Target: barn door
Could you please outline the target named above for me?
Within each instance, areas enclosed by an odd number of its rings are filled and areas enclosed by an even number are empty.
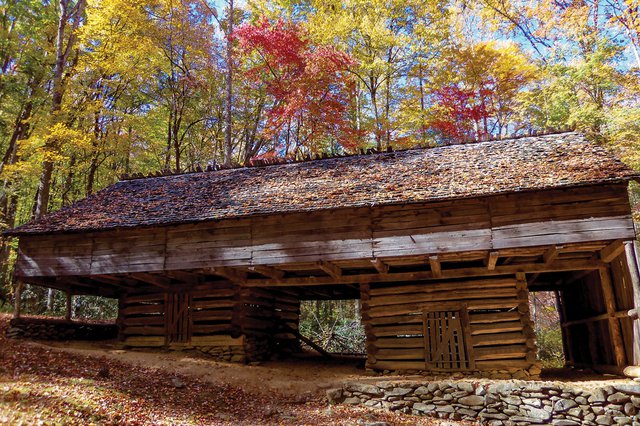
[[[190,342],[191,336],[191,316],[190,312],[191,298],[189,291],[173,292],[166,293],[165,316],[166,344],[179,343],[186,343]]]
[[[466,308],[460,306],[456,308],[443,310],[423,310],[423,328],[425,364],[427,370],[468,370],[474,368],[473,357],[467,347],[465,335],[469,325]]]

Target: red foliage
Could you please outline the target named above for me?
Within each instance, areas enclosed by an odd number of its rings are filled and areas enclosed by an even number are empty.
[[[357,140],[357,136],[348,119],[349,95],[353,88],[352,82],[348,77],[347,68],[355,63],[349,55],[332,47],[312,45],[303,29],[297,25],[280,20],[272,24],[268,19],[264,18],[254,24],[246,24],[237,29],[234,35],[239,42],[241,52],[247,56],[257,54],[258,58],[257,65],[249,70],[245,75],[254,83],[260,85],[264,84],[267,92],[273,98],[273,102],[267,113],[268,117],[265,132],[269,137],[285,132],[293,136],[297,144],[310,146],[315,140],[331,137],[347,149],[354,149]]]
[[[443,109],[443,113],[430,121],[430,127],[439,133],[447,140],[463,141],[468,138],[482,139],[487,133],[484,125],[490,116],[491,112],[487,100],[494,92],[490,89],[485,88],[477,90],[463,89],[455,85],[450,85],[433,91],[435,102]]]

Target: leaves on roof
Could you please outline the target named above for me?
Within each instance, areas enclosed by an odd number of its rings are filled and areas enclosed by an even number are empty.
[[[494,194],[628,180],[638,175],[603,148],[587,141],[576,132],[535,137],[338,158],[256,168],[243,168],[121,181],[89,197],[9,232],[14,235],[56,232],[72,232],[216,220],[269,214],[391,204],[425,202],[436,200],[477,197]]]

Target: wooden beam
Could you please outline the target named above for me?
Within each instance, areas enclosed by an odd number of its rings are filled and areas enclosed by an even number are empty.
[[[439,260],[438,256],[429,256],[429,262],[431,270],[432,276],[436,278],[437,278],[441,277],[442,273],[441,264]]]
[[[330,276],[334,278],[335,279],[340,279],[342,276],[342,272],[341,268],[330,262],[325,261],[321,261],[316,263],[318,267]]]
[[[488,256],[487,263],[487,269],[490,271],[495,270],[497,262],[499,258],[499,252],[497,251],[491,251]]]
[[[555,246],[551,246],[545,251],[543,255],[543,259],[545,263],[550,263],[554,261],[558,257],[559,253],[559,248],[561,247]]]
[[[89,279],[96,282],[111,285],[122,288],[129,289],[136,286],[138,283],[138,281],[129,278],[121,277],[106,275],[93,275],[86,277]]]
[[[198,284],[204,281],[203,275],[196,273],[186,271],[176,270],[167,271],[163,272],[166,275],[171,278],[186,284]]]
[[[484,267],[476,267],[442,270],[440,276],[436,277],[431,271],[400,272],[384,274],[365,274],[343,275],[338,279],[331,277],[300,277],[284,278],[279,280],[267,279],[248,279],[244,284],[249,287],[324,285],[358,283],[365,282],[369,283],[382,282],[406,281],[478,277],[486,276],[512,275],[518,272],[534,273],[575,271],[584,270],[596,270],[605,265],[601,261],[580,259],[578,260],[564,260],[546,264],[539,263],[512,265],[497,265],[494,271],[489,271]]]
[[[600,256],[601,260],[605,263],[609,263],[618,256],[624,252],[625,246],[623,240],[620,239],[615,241],[608,245],[600,251]]]
[[[387,274],[389,271],[389,266],[380,259],[378,258],[374,258],[376,259],[371,260],[371,262],[377,271],[381,274]]]
[[[221,267],[219,268],[215,268],[211,269],[211,273],[220,276],[229,280],[235,283],[239,283],[240,284],[244,283],[247,279],[247,274],[243,272],[231,268],[225,267]]]
[[[590,322],[594,322],[606,320],[610,318],[610,313],[605,313],[591,317],[582,319],[569,321],[566,322],[561,325],[563,327],[569,327],[574,325],[585,324]],[[618,311],[613,314],[617,318],[624,318],[629,316],[629,311]]]
[[[249,271],[254,272],[269,278],[276,279],[282,279],[285,275],[285,271],[269,266],[263,265],[258,265],[254,266],[251,266],[247,268]]]
[[[149,273],[141,272],[131,273],[127,275],[136,280],[159,287],[164,289],[168,289],[171,283],[171,279],[163,276]]]
[[[23,283],[21,280],[17,280],[16,283],[14,291],[14,306],[13,317],[16,318],[20,318],[21,314],[21,299],[23,287]]]
[[[601,284],[609,321],[609,327],[616,365],[621,366],[625,365],[626,357],[624,347],[624,342],[620,325],[618,319],[615,315],[617,311],[614,291],[608,267],[603,267],[599,269]]]

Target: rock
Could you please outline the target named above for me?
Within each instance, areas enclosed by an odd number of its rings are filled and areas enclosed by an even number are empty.
[[[501,413],[496,413],[480,412],[480,417],[485,419],[502,420],[508,419],[508,415]]]
[[[458,383],[458,389],[470,393],[474,391],[474,388],[472,383],[466,382],[462,382]]]
[[[627,402],[624,406],[624,411],[626,415],[632,416],[636,415],[638,411],[636,407],[634,406],[632,402]]]
[[[502,397],[503,402],[504,402],[511,405],[515,405],[517,406],[521,404],[522,402],[521,398],[517,396],[508,396],[503,398]]]
[[[486,399],[482,396],[476,395],[471,395],[465,397],[459,398],[458,402],[461,404],[468,406],[480,406],[484,405]]]
[[[533,408],[528,408],[526,409],[527,413],[527,417],[542,421],[546,421],[550,419],[551,417],[551,413],[543,409]]]
[[[329,403],[330,404],[337,404],[341,402],[343,398],[343,389],[341,388],[335,388],[333,389],[328,389],[326,392],[326,396]]]
[[[457,411],[459,414],[473,418],[475,418],[477,415],[477,411],[471,409],[465,408],[459,408]]]
[[[622,404],[627,402],[631,400],[629,396],[625,394],[620,392],[616,392],[611,395],[606,400],[615,404]]]
[[[392,426],[388,423],[383,421],[375,421],[373,422],[366,422],[365,421],[364,426]]]
[[[364,405],[369,407],[376,408],[380,408],[382,407],[382,403],[380,401],[373,399],[364,402]]]
[[[452,413],[455,411],[454,407],[450,405],[448,405],[444,406],[436,407],[436,411],[438,412],[445,413]]]
[[[578,418],[582,418],[584,413],[583,414],[583,409],[579,407],[576,407],[569,409],[567,412],[568,415],[571,416]]]
[[[621,417],[614,417],[614,421],[616,425],[622,426],[629,425],[633,422],[632,421],[629,417],[623,416]]]
[[[423,386],[421,386],[415,389],[414,394],[418,396],[425,395],[426,395],[430,393],[427,387]]]
[[[605,415],[598,415],[595,420],[596,424],[601,425],[611,425],[613,424],[613,420],[612,417]]]
[[[487,392],[484,386],[483,385],[479,385],[475,390],[475,394],[481,396],[483,396],[487,394]]]
[[[175,377],[171,379],[171,383],[175,388],[180,389],[185,387],[185,383],[178,378],[176,377]]]
[[[556,419],[558,420],[553,420],[552,425],[557,426],[569,426],[580,425],[580,423],[579,422],[567,419]]]
[[[388,391],[385,391],[385,396],[404,396],[412,392],[414,390],[411,388],[407,388],[397,387],[399,388],[394,388]]]
[[[543,403],[540,399],[536,398],[522,398],[522,403],[529,406],[536,408],[542,408],[543,404]]]
[[[348,389],[353,392],[361,392],[359,393],[375,396],[383,396],[383,391],[376,386],[368,384],[358,383],[351,383],[347,385]]]
[[[592,395],[588,397],[588,402],[592,404],[595,403],[603,403],[608,400],[607,399],[607,395],[603,389],[599,388],[593,391]]]
[[[419,411],[427,413],[435,410],[436,406],[432,404],[416,403],[414,404],[413,405],[413,409]]]
[[[572,408],[576,407],[578,405],[574,400],[566,399],[559,399],[554,405],[554,411],[558,413],[562,413],[567,411]]]
[[[357,405],[361,403],[361,400],[357,397],[352,397],[348,398],[345,398],[343,402],[344,404]]]
[[[630,385],[622,384],[620,385],[616,385],[615,388],[618,392],[621,392],[629,394],[640,395],[640,385]]]

